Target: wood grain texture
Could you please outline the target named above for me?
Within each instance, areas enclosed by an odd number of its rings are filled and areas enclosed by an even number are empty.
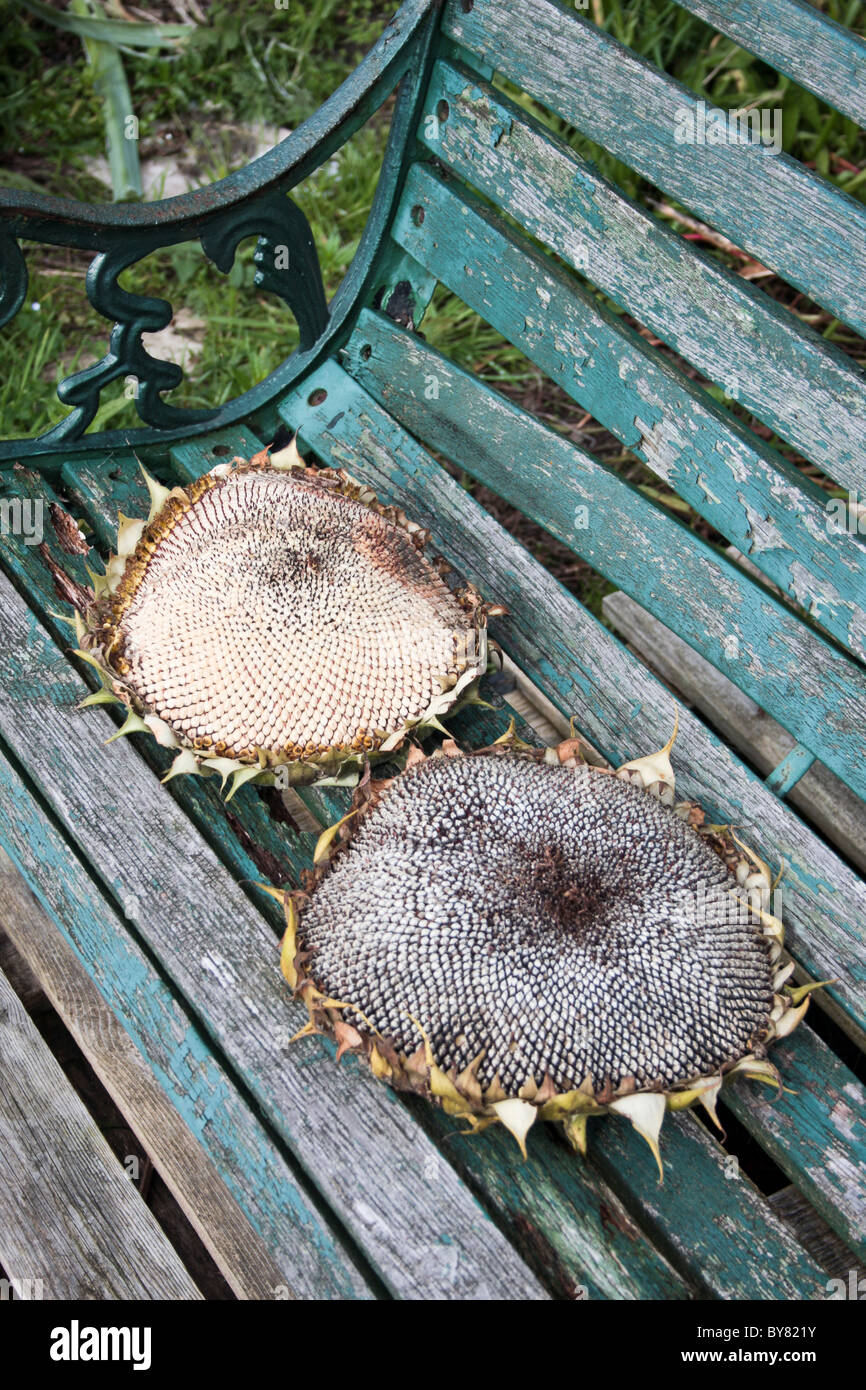
[[[696,1297],[773,1299],[818,1297],[822,1282],[820,1271],[772,1213],[762,1195],[744,1174],[735,1184],[725,1176],[729,1156],[693,1115],[667,1116],[660,1147],[665,1165],[664,1183],[659,1185],[654,1157],[630,1127],[611,1117],[588,1124],[589,1159],[575,1168],[575,1157],[559,1135],[536,1126],[529,1141],[530,1163],[523,1165],[504,1134],[484,1134],[489,1144],[451,1132],[446,1149],[458,1164],[463,1156],[481,1156],[490,1169],[484,1176],[484,1194],[505,1205],[522,1225],[550,1204],[539,1235],[546,1233],[549,1246],[543,1253],[549,1268],[560,1269],[567,1258],[570,1243],[568,1186],[557,1188],[538,1181],[539,1164],[545,1173],[558,1171],[609,1195],[600,1202],[596,1218],[598,1248],[585,1265],[584,1283],[591,1289],[600,1273],[610,1282],[610,1237],[618,1230],[638,1250],[637,1231],[649,1231],[658,1247],[686,1277]],[[677,1285],[670,1285],[664,1297],[679,1297]],[[444,1116],[436,1126],[447,1136]],[[617,1257],[629,1248],[620,1241]],[[626,1253],[627,1269],[634,1255]]]
[[[721,672],[711,666],[676,635],[622,591],[604,597],[603,612],[612,629],[673,689],[710,722],[712,726],[766,778],[795,745],[791,736]],[[822,765],[812,765],[785,798],[807,819],[866,876],[866,820],[862,801]]]
[[[843,352],[800,323],[784,306],[714,261],[600,177],[594,168],[516,105],[472,74],[438,63],[427,96],[427,114],[434,114],[441,101],[448,102],[449,118],[435,126],[422,122],[418,135],[434,156],[496,203],[716,383],[844,486],[863,491],[866,480],[866,377]]]
[[[300,1146],[311,1177],[321,1182],[321,1169],[334,1165],[367,1247],[402,1239],[401,1224],[411,1226],[416,1257],[429,1237],[432,1252],[422,1272],[407,1262],[400,1289],[404,1297],[420,1297],[425,1287],[445,1288],[456,1297],[482,1297],[485,1290],[514,1287],[514,1276],[490,1234],[497,1260],[495,1268],[467,1268],[468,1257],[484,1244],[488,1224],[447,1162],[454,1121],[443,1118],[444,1129],[436,1134],[444,1160],[394,1096],[353,1066],[334,1068],[331,1048],[313,1041],[289,1048],[288,1040],[302,1022],[275,970],[276,941],[253,957],[255,942],[220,949],[204,904],[220,883],[187,857],[178,872],[196,875],[189,881],[199,903],[183,910],[201,915],[200,931],[208,942],[200,981],[229,985],[242,977],[233,959],[239,951],[254,962],[254,973],[268,981],[263,997],[251,982],[241,1012],[261,1017],[261,1046],[272,1057],[267,1069],[279,1077],[287,1064],[305,1089],[303,1100],[286,1101],[284,1082],[272,1081],[278,1096],[270,1102],[302,1115],[308,1140]],[[528,1175],[519,1183],[507,1183],[493,1152],[470,1153],[466,1166],[478,1191],[483,1190],[480,1173],[493,1180],[483,1200],[528,1251],[540,1278],[558,1292],[585,1284],[593,1297],[687,1297],[685,1284],[641,1235],[635,1235],[624,1215],[604,1227],[603,1213],[618,1213],[618,1202],[605,1183],[583,1182],[580,1168],[560,1155],[550,1171]],[[137,993],[124,986],[124,967],[118,967],[119,984],[113,985],[107,966],[127,945],[106,927],[104,937],[93,941],[94,910],[75,909],[68,872],[59,873],[56,860],[37,832],[32,802],[23,788],[18,799],[11,799],[18,855],[27,855],[27,873],[55,903],[62,927],[74,922],[76,948],[87,951],[87,964],[114,1007],[135,1031],[142,1028]],[[229,1135],[238,1126],[229,1095],[220,1102],[202,1097],[203,1083],[186,1068],[201,1061],[204,1044],[192,1047],[193,1025],[179,1042],[176,1030],[157,1017],[138,1038],[160,1078],[187,1119],[224,1113]],[[224,1153],[214,1155],[222,1176],[236,1189],[244,1164],[243,1152],[232,1152],[230,1139]],[[395,1163],[401,1175],[396,1191],[406,1182],[421,1185],[412,1198],[404,1197],[402,1217],[389,1216],[393,1194],[390,1174]],[[453,1237],[445,1224],[455,1187],[469,1215]],[[367,1143],[375,1146],[365,1182],[355,1182],[353,1167]],[[324,1076],[324,1094],[316,1103],[305,1091],[318,1085],[310,1068],[316,1063]],[[334,1100],[334,1086],[352,1098],[354,1114],[345,1115]],[[541,1296],[528,1271],[520,1274],[522,1285]],[[179,932],[169,922],[165,930],[173,943]],[[148,827],[160,815],[158,806],[149,810]],[[93,778],[110,786],[104,767]],[[76,733],[87,735],[87,720],[80,719]],[[148,1013],[155,1007],[149,989],[145,992]],[[136,857],[135,836],[124,851]],[[240,931],[237,917],[232,917],[232,937]],[[159,1040],[166,1033],[168,1040],[165,1058]],[[172,949],[184,951],[182,933]],[[377,1101],[384,1108],[384,1118],[376,1118]],[[364,1087],[373,1088],[368,1110]],[[335,1144],[337,1158],[328,1154],[329,1143]],[[389,1175],[388,1185],[380,1186],[383,1171]],[[170,822],[165,833],[169,842],[174,831]],[[331,1141],[320,1140],[323,1131],[332,1133]],[[378,1194],[376,1210],[368,1194]],[[261,926],[255,936],[261,949]]]
[[[683,112],[695,119],[699,103],[688,89],[555,0],[476,0],[467,13],[459,0],[450,0],[443,17],[443,32],[471,51],[493,59],[498,71],[689,208],[860,333],[866,332],[866,304],[861,286],[866,259],[866,208],[797,162],[754,139],[728,140],[719,144],[678,142],[678,120]]]
[[[754,1132],[757,1121],[765,1149],[852,1250],[866,1262],[866,1089],[807,1026],[779,1044],[772,1054],[788,1089],[780,1095],[765,1088],[731,1088],[724,1103]]]
[[[101,709],[75,713],[84,685],[4,577],[0,579],[0,680],[6,693],[0,714],[0,734],[39,780],[52,811],[118,902],[130,896],[140,904],[138,932],[252,1092],[265,1115],[391,1291],[402,1298],[544,1298],[544,1289],[448,1165],[442,1165],[435,1189],[423,1184],[424,1164],[435,1157],[435,1146],[409,1119],[399,1099],[352,1062],[335,1067],[331,1048],[319,1038],[289,1049],[288,1040],[307,1018],[302,1005],[294,1004],[279,969],[278,940],[166,790],[160,787],[128,741],[103,746],[114,725]]]
[[[370,1287],[353,1265],[352,1258],[307,1197],[284,1158],[174,996],[5,759],[0,759],[0,787],[8,818],[0,836],[44,904],[38,904],[5,854],[0,865],[0,912],[10,936],[38,976],[51,1001],[129,1123],[236,1294],[243,1298],[370,1298]]]
[[[861,125],[866,125],[866,44],[858,35],[831,20],[807,0],[716,0],[678,0],[679,4],[734,40],[745,49],[759,56],[779,72],[786,75]]]
[[[195,1300],[201,1297],[172,1246],[106,1143],[4,975],[0,973],[0,1151],[3,1157],[0,1191],[0,1260],[10,1279],[41,1279],[43,1296],[49,1299]]]
[[[866,673],[860,665],[840,653],[754,582],[748,574],[599,462],[409,333],[379,315],[364,311],[345,355],[351,373],[390,414],[430,448],[445,455],[550,532],[672,628],[715,666],[720,668],[861,796],[866,795],[866,732],[860,718],[866,703]],[[429,381],[436,382],[436,409],[430,410]]]
[[[588,739],[613,764],[663,745],[670,736],[677,706],[671,695],[429,456],[374,400],[333,363],[322,369],[285,406],[286,417],[300,428],[301,436],[323,459],[362,474],[387,499],[401,502],[421,524],[431,527],[436,545],[465,576],[509,609],[509,617],[491,623],[492,633],[562,712],[573,715]],[[791,947],[814,978],[839,978],[832,991],[855,1021],[863,1019],[866,1000],[866,966],[862,941],[866,910],[866,886],[696,718],[681,708],[675,770],[682,796],[700,802],[712,820],[737,825],[769,863],[786,862],[786,916]],[[328,391],[320,405],[307,404],[313,386]]]
[[[774,1210],[790,1228],[797,1238],[831,1277],[842,1278],[847,1286],[849,1272],[851,1268],[851,1252],[792,1184],[770,1195],[769,1201]],[[857,1278],[862,1277],[862,1270],[857,1270]],[[833,1291],[828,1285],[828,1293]]]
[[[416,165],[410,173],[393,234],[436,272],[442,282],[531,359],[740,550],[769,578],[834,636],[861,657],[866,656],[866,546],[862,537],[831,529],[825,492],[747,429],[555,263],[537,252],[466,192],[439,180],[428,168]]]

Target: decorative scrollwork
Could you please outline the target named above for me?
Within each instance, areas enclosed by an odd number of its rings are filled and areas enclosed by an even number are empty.
[[[28,270],[23,254],[16,238],[4,229],[0,229],[0,329],[16,315],[24,301],[28,285]]]
[[[120,274],[141,258],[140,249],[130,250],[117,246],[110,251],[98,253],[89,266],[85,282],[88,298],[101,315],[114,321],[107,354],[98,362],[60,382],[57,394],[63,403],[74,407],[70,415],[41,438],[47,442],[75,439],[81,436],[95,417],[103,388],[118,378],[135,377],[137,384],[134,398],[139,415],[146,423],[162,430],[207,420],[216,412],[180,409],[164,403],[160,393],[178,386],[183,376],[181,366],[152,357],[143,346],[141,335],[145,332],[156,332],[167,326],[172,317],[172,307],[167,300],[134,294],[121,288],[117,282]]]
[[[207,422],[217,411],[182,409],[164,402],[161,393],[174,389],[184,377],[180,365],[153,357],[142,344],[142,333],[159,331],[170,323],[173,310],[168,300],[128,292],[118,284],[119,275],[142,258],[140,238],[133,249],[118,243],[113,249],[97,254],[86,273],[86,290],[91,303],[103,317],[114,321],[108,353],[98,362],[62,381],[57,396],[74,410],[42,438],[45,443],[79,439],[96,416],[103,388],[119,378],[136,378],[135,404],[142,421],[160,430]],[[313,345],[328,325],[328,313],[319,263],[307,217],[285,194],[272,194],[219,220],[199,237],[206,254],[223,273],[230,271],[239,242],[249,235],[261,233],[254,259],[258,267],[254,283],[279,296],[290,307],[298,322],[302,349]]]
[[[415,127],[434,56],[442,0],[404,0],[374,47],[314,116],[249,166],[205,187],[150,204],[94,205],[27,190],[0,189],[0,328],[15,316],[27,295],[27,272],[17,239],[83,250],[94,256],[87,279],[88,296],[99,312],[115,322],[106,355],[96,364],[65,379],[59,390],[60,399],[72,406],[71,415],[37,441],[0,441],[0,460],[51,453],[57,443],[78,441],[98,414],[102,387],[126,375],[137,378],[136,405],[144,424],[164,431],[190,433],[214,419],[229,424],[275,400],[304,363],[282,364],[268,380],[212,411],[179,410],[161,398],[182,380],[181,368],[151,356],[143,347],[141,334],[167,326],[172,312],[164,300],[123,292],[116,282],[124,269],[163,247],[199,240],[211,260],[224,272],[231,269],[239,242],[246,236],[257,236],[255,284],[285,301],[299,324],[301,354],[330,336],[336,341],[354,308],[349,296],[341,293],[334,321],[329,315],[309,224],[287,193],[334,154],[396,92],[391,133],[375,205],[359,254],[368,270],[379,250],[397,199],[403,155]],[[360,287],[366,273],[357,272],[348,283],[353,292]]]
[[[328,313],[320,266],[308,220],[302,210],[285,193],[273,193],[250,204],[202,234],[201,243],[206,254],[224,274],[231,269],[237,247],[246,236],[260,233],[254,259],[257,266],[255,284],[282,299],[291,309],[298,323],[301,351],[311,347],[323,333],[328,324]]]

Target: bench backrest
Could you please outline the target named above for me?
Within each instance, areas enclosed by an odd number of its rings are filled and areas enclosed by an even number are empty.
[[[721,143],[705,143],[706,109],[687,90],[556,0],[455,0],[444,9],[443,32],[460,48],[435,64],[418,136],[433,162],[418,160],[411,169],[393,235],[403,249],[503,334],[752,563],[750,573],[585,451],[557,437],[461,373],[411,423],[428,442],[453,454],[482,482],[533,516],[721,669],[862,797],[866,792],[866,581],[864,525],[781,451],[783,440],[841,487],[863,496],[866,478],[866,379],[857,364],[750,281],[729,271],[652,214],[636,206],[501,88],[504,80],[601,145],[842,321],[866,329],[866,208],[747,130]],[[771,38],[766,55],[845,109],[857,106],[849,84],[852,61],[864,62],[865,46],[806,6],[773,4],[773,19],[789,39]],[[781,445],[770,446],[684,371],[686,363],[772,428]],[[735,6],[734,36],[757,52],[765,52],[766,6]],[[381,376],[413,388],[413,371],[397,345],[378,359]],[[596,290],[627,312],[681,358],[677,365],[605,305]],[[729,29],[728,7],[702,1],[684,6]],[[822,66],[802,63],[821,39]]]

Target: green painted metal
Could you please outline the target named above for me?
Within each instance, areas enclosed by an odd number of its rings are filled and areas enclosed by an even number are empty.
[[[763,59],[772,66],[862,125],[866,125],[866,42],[856,34],[834,22],[807,0],[693,0],[678,0],[679,4]]]
[[[859,332],[866,332],[866,311],[862,291],[862,266],[866,257],[866,208],[795,161],[738,127],[720,142],[706,138],[706,107],[686,88],[556,0],[475,0],[468,11],[460,0],[449,0],[443,18],[444,33],[468,49],[495,62],[498,71],[691,209]]]
[[[139,383],[134,399],[143,421],[161,431],[163,440],[190,437],[207,424],[220,428],[262,410],[338,336],[346,316],[359,302],[374,263],[395,196],[434,35],[439,0],[407,0],[371,52],[319,111],[277,146],[245,168],[208,187],[148,205],[101,206],[4,189],[0,201],[0,326],[8,323],[22,305],[27,289],[26,265],[17,240],[23,238],[96,251],[87,276],[86,291],[96,310],[115,324],[104,359],[60,384],[59,395],[74,410],[41,440],[0,443],[0,460],[45,456],[58,446],[112,449],[153,441],[149,431],[110,431],[83,441],[82,436],[97,411],[101,388],[118,378],[133,378]],[[263,383],[225,407],[211,411],[180,411],[161,398],[182,379],[178,366],[152,357],[141,344],[141,332],[156,331],[169,323],[173,311],[167,301],[127,293],[117,284],[121,272],[160,247],[197,239],[218,269],[229,271],[240,239],[258,233],[256,284],[284,299],[296,316],[302,336],[298,351]],[[325,304],[318,261],[304,216],[287,193],[331,156],[400,85],[376,204],[354,263],[329,312]]]

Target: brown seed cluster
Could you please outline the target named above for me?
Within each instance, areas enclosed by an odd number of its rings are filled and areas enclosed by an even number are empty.
[[[766,1034],[773,1001],[767,943],[747,912],[732,910],[735,879],[694,830],[642,789],[590,768],[570,769],[508,754],[429,759],[393,783],[324,876],[300,918],[299,947],[312,953],[307,970],[324,993],[359,1006],[341,1016],[365,1032],[372,1027],[410,1056],[421,1042],[415,1018],[427,1033],[439,1066],[459,1072],[483,1051],[477,1079],[486,1087],[496,1079],[510,1096],[531,1079],[540,1086],[548,1075],[560,1092],[576,1088],[589,1077],[597,1095],[632,1078],[637,1087],[663,1089],[713,1073],[741,1057]]]
[[[444,685],[452,685],[474,653],[474,622],[402,526],[308,472],[247,467],[193,489],[189,507],[169,503],[170,518],[149,528],[133,562],[134,588],[124,593],[111,658],[142,705],[165,720],[184,744],[238,758],[308,756],[337,747],[369,749],[423,716]]]

